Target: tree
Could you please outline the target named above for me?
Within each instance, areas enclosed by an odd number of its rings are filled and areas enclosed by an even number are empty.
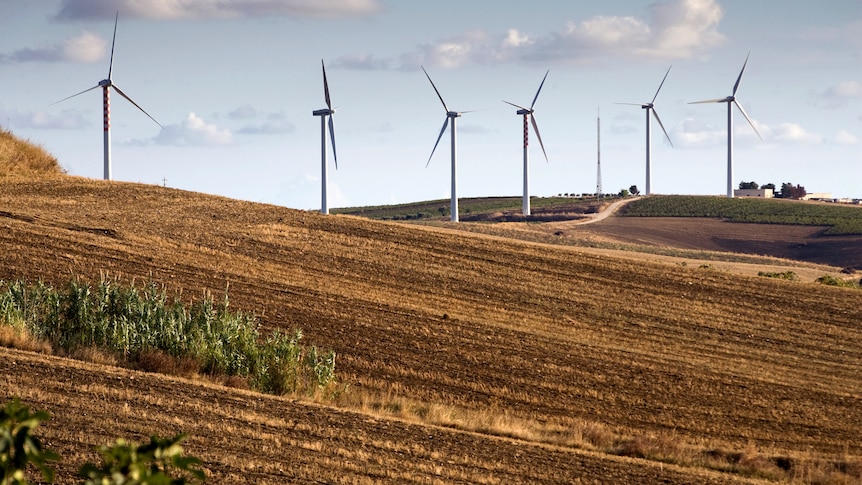
[[[28,463],[37,467],[46,481],[53,482],[54,470],[46,464],[46,461],[59,459],[59,455],[49,450],[43,449],[39,440],[30,433],[35,428],[43,421],[49,419],[49,415],[42,410],[31,414],[29,409],[16,398],[8,403],[0,411],[0,485],[19,485],[28,483],[25,476],[25,470]]]
[[[749,182],[743,182],[745,181],[739,183],[739,189],[751,189],[756,190],[760,188],[758,184],[757,183],[753,181]]]
[[[152,436],[149,444],[139,445],[120,439],[112,446],[101,446],[99,451],[103,458],[103,464],[99,467],[89,462],[80,468],[79,475],[87,479],[84,485],[142,485],[146,484],[181,485],[205,481],[205,474],[200,468],[201,460],[193,456],[183,456],[183,450],[179,443],[186,437],[182,433],[170,439],[163,439]]]
[[[639,190],[636,185],[633,185],[629,187],[629,192],[633,195],[639,195]]]
[[[630,194],[628,190],[626,189],[621,189],[618,194],[619,197],[628,197]]]
[[[790,183],[783,183],[780,194],[781,194],[781,198],[796,199],[801,199],[805,197],[807,193],[804,187],[798,184],[794,186]]]
[[[776,187],[775,184],[771,183],[768,183],[761,186],[761,189],[770,189],[774,192],[776,191]]]

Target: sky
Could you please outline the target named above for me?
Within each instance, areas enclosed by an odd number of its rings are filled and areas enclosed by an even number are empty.
[[[97,89],[56,103],[107,78],[115,16],[119,14],[111,80],[160,123],[161,127],[114,92],[111,99],[113,178],[309,210],[321,207],[321,120],[311,112],[325,107],[321,62],[325,63],[334,114],[338,168],[328,153],[329,207],[350,207],[450,198],[450,152],[448,132],[428,161],[446,114],[422,69],[423,65],[450,109],[467,112],[457,121],[458,197],[520,196],[523,176],[523,120],[508,102],[529,107],[546,72],[547,78],[534,107],[548,161],[530,130],[530,194],[540,196],[597,191],[597,116],[601,116],[601,181],[604,194],[645,185],[645,110],[621,103],[649,103],[670,68],[654,104],[673,146],[653,121],[652,193],[725,195],[727,155],[726,104],[688,104],[730,95],[746,57],[750,55],[737,95],[762,137],[734,110],[734,182],[802,184],[809,192],[829,192],[835,197],[862,197],[862,0],[803,1],[695,0],[576,2],[568,0],[511,1],[507,0],[194,0],[0,0],[0,125],[52,152],[70,175],[101,179],[103,168],[101,91]]]

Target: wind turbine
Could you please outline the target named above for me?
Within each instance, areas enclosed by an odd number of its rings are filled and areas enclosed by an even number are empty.
[[[549,72],[549,69],[545,75],[529,108],[523,107],[507,101],[503,102],[520,109],[515,113],[523,116],[523,192],[522,213],[526,216],[530,216],[529,179],[528,138],[529,132],[528,117],[533,127],[547,163],[548,159],[538,128],[534,115],[534,106]]]
[[[115,23],[109,67],[108,77],[100,82],[96,85],[81,92],[63,99],[52,104],[56,104],[92,90],[101,87],[103,91],[103,110],[104,116],[103,120],[104,132],[104,180],[112,180],[111,149],[110,116],[110,88],[113,88],[119,94],[146,115],[158,125],[163,128],[161,124],[128,96],[117,86],[112,82],[112,70],[118,18],[118,12],[115,18]]]
[[[736,105],[739,110],[762,141],[762,138],[751,120],[740,103],[736,100],[736,96],[745,67],[751,52],[749,52],[743,65],[735,84],[731,95],[723,98],[694,102],[688,104],[717,103],[727,103],[727,134],[728,138],[727,147],[727,198],[733,198],[733,132],[732,105]]]
[[[650,111],[659,124],[669,143],[673,146],[672,142],[659,117],[654,107],[654,103],[669,73],[671,68],[669,67],[651,102],[645,104],[627,103],[616,103],[619,104],[639,106],[646,111],[646,178],[645,195],[651,195],[651,183],[652,179],[651,172],[651,126]]]
[[[456,175],[457,171],[456,154],[456,119],[468,111],[458,112],[449,110],[438,90],[423,66],[422,69],[438,96],[446,112],[446,118],[428,160],[426,167],[430,164],[431,159],[451,119],[451,189],[450,220],[453,222],[459,222],[457,191],[457,179]]]
[[[335,168],[337,169],[337,159],[333,116],[336,110],[332,108],[331,100],[328,85],[324,63],[321,59],[323,78],[324,95],[327,108],[314,110],[312,115],[321,117],[321,165],[322,183],[321,208],[320,212],[323,214],[329,214],[329,210],[327,204],[327,190],[328,186],[327,169],[326,138],[326,120],[328,119]]]

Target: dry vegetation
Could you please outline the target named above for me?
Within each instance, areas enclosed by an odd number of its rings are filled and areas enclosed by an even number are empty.
[[[7,180],[38,177],[43,179],[60,175],[64,172],[59,165],[57,159],[41,147],[19,139],[10,132],[4,129],[0,129],[0,177],[0,181]]]
[[[338,375],[347,388],[336,401],[322,404],[261,395],[208,382],[131,371],[31,352],[0,349],[1,397],[16,395],[35,408],[51,411],[52,419],[39,428],[49,446],[63,454],[60,483],[73,483],[74,464],[95,458],[94,446],[121,437],[142,439],[151,434],[189,433],[186,449],[204,460],[214,483],[453,483],[735,483],[763,479],[794,480],[799,483],[858,483],[862,474],[862,291],[740,275],[729,272],[586,253],[578,249],[340,216],[328,216],[150,186],[66,178],[43,181],[0,181],[0,279],[41,279],[60,286],[73,274],[96,282],[103,272],[123,279],[156,280],[194,300],[208,290],[218,294],[229,284],[233,307],[258,314],[266,330],[302,328],[308,342],[338,352]]]

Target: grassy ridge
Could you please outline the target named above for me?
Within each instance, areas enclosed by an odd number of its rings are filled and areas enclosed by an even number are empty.
[[[332,209],[333,213],[354,215],[379,220],[399,220],[448,219],[450,212],[450,199],[445,199],[393,205],[372,206]],[[482,198],[467,198],[459,199],[459,215],[469,215],[488,214],[509,211],[521,211],[522,197],[484,197]],[[582,204],[584,200],[565,197],[532,197],[531,202],[531,207],[537,209],[558,207],[562,208]]]
[[[640,199],[629,204],[620,210],[621,215],[639,217],[703,217],[727,219],[732,222],[822,226],[832,226],[825,234],[836,235],[855,235],[862,234],[862,209],[853,206],[818,204],[768,199],[707,197],[703,196],[654,196]]]
[[[9,131],[0,128],[0,179],[26,178],[36,176],[61,175],[63,171],[55,157],[39,146],[16,137]]]

